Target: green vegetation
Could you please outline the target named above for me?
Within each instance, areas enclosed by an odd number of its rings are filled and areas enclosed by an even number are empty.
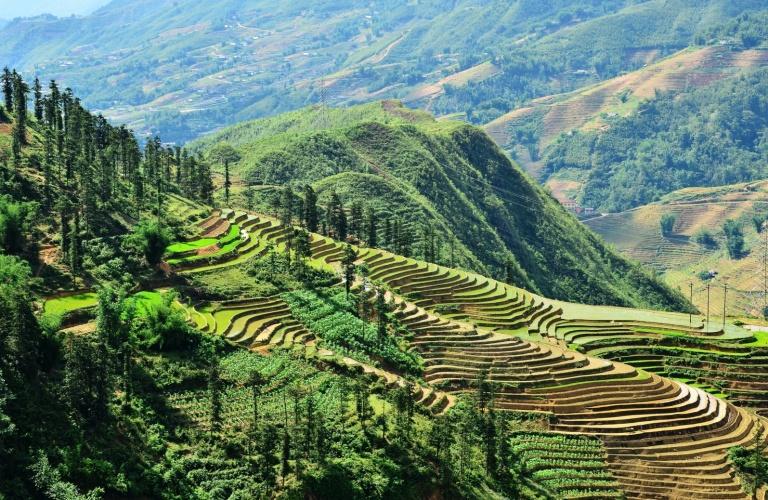
[[[144,257],[149,265],[155,266],[160,263],[162,257],[169,243],[171,238],[167,231],[159,222],[153,221],[143,221],[134,228],[128,240],[128,244],[135,247]]]
[[[696,42],[700,44],[708,44],[730,43],[738,48],[749,49],[764,45],[768,39],[768,11],[762,11],[745,13],[719,26],[703,31],[696,36]]]
[[[768,161],[768,100],[768,70],[763,69],[729,79],[679,95],[664,94],[641,104],[637,112],[627,117],[610,119],[608,130],[596,132],[579,132],[561,137],[545,154],[547,173],[552,173],[565,169],[586,170],[589,174],[580,199],[583,204],[607,211],[620,211],[658,200],[663,195],[683,187],[725,185],[767,177],[764,166]],[[586,153],[576,158],[568,152],[585,148]]]
[[[377,246],[408,256],[412,255],[440,264],[462,267],[496,276],[552,297],[586,302],[684,309],[684,300],[633,265],[617,257],[508,160],[481,130],[457,122],[437,121],[420,112],[411,112],[395,102],[383,102],[328,112],[328,129],[311,132],[311,124],[317,121],[319,111],[310,108],[225,129],[192,145],[194,151],[207,151],[223,141],[235,148],[243,159],[231,169],[254,184],[286,184],[294,190],[311,183],[326,213],[320,224],[321,233],[338,236],[339,203],[352,215],[352,207],[361,206],[378,215],[375,225]],[[254,205],[284,219],[285,190],[272,188],[258,191]],[[299,203],[292,202],[294,219],[302,219]],[[352,234],[353,239],[370,240],[370,234]],[[345,236],[351,223],[344,214]]]
[[[662,236],[668,236],[672,234],[676,220],[676,216],[673,214],[663,214],[660,220],[660,223]]]
[[[62,315],[72,311],[95,306],[98,300],[97,294],[92,292],[85,293],[66,296],[60,298],[50,299],[45,302],[45,312],[54,315]]]
[[[729,219],[724,222],[723,229],[726,239],[726,244],[729,255],[731,259],[738,259],[744,256],[745,251],[745,247],[743,231],[739,223],[736,221]]]
[[[9,254],[31,256],[35,247],[32,242],[32,228],[38,209],[37,204],[32,202],[15,202],[10,196],[0,196],[0,251]]]
[[[215,238],[203,238],[197,240],[175,243],[166,247],[165,252],[168,254],[184,253],[188,251],[207,247],[216,244],[219,240]]]
[[[293,316],[305,325],[322,340],[324,344],[334,351],[346,355],[363,362],[383,365],[411,375],[421,375],[421,361],[419,356],[407,350],[407,344],[399,342],[397,338],[388,332],[377,331],[376,326],[356,317],[354,305],[346,295],[341,293],[325,293],[306,291],[296,291],[281,295],[289,305]]]
[[[523,471],[555,498],[580,498],[599,493],[600,498],[624,498],[618,484],[607,468],[606,453],[601,441],[588,437],[529,432],[513,433],[511,438],[510,451],[515,460],[519,462]]]
[[[180,264],[189,263],[205,259],[214,259],[219,256],[226,255],[235,250],[242,243],[240,227],[236,224],[231,224],[225,234],[216,239],[208,238],[204,238],[187,242],[174,243],[173,245],[168,245],[169,240],[164,240],[160,254],[161,258],[163,254],[170,257],[165,260],[170,264]],[[213,246],[216,245],[215,251],[198,254],[184,255],[194,251]],[[173,257],[178,254],[182,254],[184,256]]]
[[[55,74],[83,93],[88,103],[149,134],[161,130],[168,139],[181,142],[235,122],[291,110],[309,102],[319,103],[324,95],[335,102],[408,97],[440,114],[463,113],[473,123],[486,123],[536,97],[570,90],[641,67],[648,59],[658,59],[698,41],[733,37],[750,47],[759,35],[759,18],[738,18],[743,13],[766,8],[760,0],[719,1],[655,0],[640,2],[625,0],[562,0],[534,5],[525,0],[484,2],[479,9],[475,0],[459,0],[450,4],[396,0],[377,0],[369,5],[306,0],[300,5],[279,5],[260,0],[244,5],[232,0],[215,0],[204,5],[143,4],[129,11],[135,22],[125,25],[126,6],[106,5],[98,14],[75,19],[38,18],[11,21],[1,29],[0,59],[30,72],[37,67],[45,78]],[[446,77],[451,78],[436,95],[422,90]],[[322,76],[327,88],[320,90]]]
[[[466,404],[452,414],[436,418],[417,409],[410,386],[385,390],[378,380],[324,369],[303,356],[277,352],[267,356],[232,348],[188,328],[180,310],[172,308],[173,295],[143,292],[129,299],[107,288],[99,293],[96,334],[86,337],[40,332],[23,289],[31,271],[16,258],[0,256],[0,323],[3,396],[0,401],[0,491],[9,498],[67,494],[69,498],[99,498],[104,495],[174,498],[259,497],[279,491],[283,495],[310,494],[319,498],[420,498],[423,491],[436,488],[456,497],[479,498],[491,491],[517,491],[504,472],[511,465],[502,448],[488,447],[477,423],[487,420],[482,407]],[[8,308],[25,314],[24,332]],[[20,390],[35,383],[41,393],[21,395]],[[498,468],[488,469],[482,456],[493,456]],[[132,302],[142,304],[145,314],[136,315]],[[503,425],[498,440],[507,439]],[[34,450],[31,454],[13,452],[19,449]],[[343,293],[332,300],[344,301]]]
[[[694,237],[694,241],[700,245],[704,247],[712,249],[717,248],[718,244],[717,241],[711,232],[707,229],[701,228],[695,233]]]
[[[515,165],[479,129],[385,101],[343,109],[316,106],[220,130],[185,149],[165,145],[152,133],[142,146],[130,132],[86,111],[72,93],[5,69],[0,80],[0,438],[0,498],[129,498],[194,499],[293,498],[514,499],[660,497],[732,498],[766,487],[763,421],[751,412],[768,412],[768,337],[715,318],[610,305],[686,310],[687,300],[599,240]],[[140,118],[144,129],[172,121],[172,138],[185,137],[239,116],[254,116],[319,100],[340,89],[359,100],[395,94],[444,112],[467,110],[470,121],[488,120],[530,98],[620,73],[685,45],[695,32],[731,37],[735,50],[755,46],[760,16],[738,16],[735,27],[721,23],[760,6],[756,0],[697,0],[506,2],[377,0],[368,5],[314,0],[282,4],[219,0],[203,5],[183,0],[173,3],[112,3],[93,18],[15,20],[0,30],[0,56],[56,61],[35,66],[42,73],[55,67],[124,121],[137,120],[136,106],[154,103]],[[744,130],[765,107],[761,96],[734,85],[732,112],[714,102],[694,121],[685,121],[684,99],[661,95],[640,109],[675,110],[690,128],[663,156],[655,121],[638,116],[640,140],[616,138],[614,158],[603,160],[597,146],[622,120],[606,117],[607,126],[545,168],[568,168],[561,178],[593,185],[614,174],[632,181],[614,202],[632,203],[694,178],[718,156],[703,143],[717,136],[739,168],[753,167],[763,154],[764,131]],[[701,247],[724,241],[729,256],[746,264],[766,215],[733,210],[718,234],[698,237]],[[667,245],[691,244],[682,203],[647,217],[653,237]],[[541,130],[531,124],[512,134],[536,162]],[[638,97],[624,88],[615,97],[628,110],[638,104]],[[615,161],[601,170],[585,167],[591,162]],[[564,137],[554,150],[585,136]],[[757,197],[755,183],[739,196]],[[658,189],[649,194],[636,186],[650,183]]]
[[[753,494],[757,494],[758,490],[768,484],[768,464],[766,463],[765,444],[761,441],[759,433],[763,428],[761,425],[756,431],[752,445],[752,449],[741,446],[730,449],[729,457],[736,467],[746,486],[746,489]]]

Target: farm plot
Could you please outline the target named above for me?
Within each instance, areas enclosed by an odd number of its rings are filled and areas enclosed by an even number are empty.
[[[453,394],[469,393],[478,377],[484,373],[491,384],[496,407],[501,410],[546,412],[551,415],[549,428],[561,434],[592,436],[604,442],[608,468],[628,498],[693,496],[703,498],[744,498],[742,487],[728,462],[727,453],[731,447],[753,443],[758,417],[697,388],[620,363],[572,351],[573,340],[652,336],[654,328],[659,335],[689,337],[712,344],[728,339],[737,344],[746,340],[738,329],[704,328],[703,324],[688,325],[688,317],[617,308],[589,308],[553,301],[482,276],[401,257],[376,249],[359,249],[359,262],[367,264],[370,280],[385,283],[396,300],[398,320],[413,334],[409,344],[425,359],[424,378],[431,386]],[[313,235],[313,259],[331,266],[337,260],[343,244]],[[540,338],[538,343],[525,338]],[[759,439],[768,437],[764,430]]]
[[[510,450],[524,471],[537,483],[544,487],[554,498],[571,499],[589,498],[594,499],[619,499],[624,497],[616,480],[608,469],[605,450],[602,443],[599,439],[581,436],[573,436],[551,433],[527,432],[519,432],[513,434],[510,440]]]

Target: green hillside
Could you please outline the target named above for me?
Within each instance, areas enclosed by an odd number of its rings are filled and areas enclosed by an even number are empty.
[[[765,394],[768,337],[722,318],[553,300],[530,290],[578,295],[591,302],[685,305],[680,298],[610,252],[506,158],[482,131],[460,122],[439,121],[390,101],[344,110],[311,108],[226,130],[185,150],[166,147],[155,137],[142,146],[132,134],[85,110],[69,91],[34,92],[28,104],[22,77],[8,72],[0,124],[0,498],[156,498],[169,499],[303,498],[332,499],[602,499],[675,497],[746,499],[766,492],[767,401]],[[463,268],[494,270],[501,263],[508,284]],[[676,194],[677,201],[704,199],[706,192]],[[221,206],[250,204],[248,211]]]
[[[395,102],[387,101],[344,110],[310,108],[263,120],[242,124],[220,132],[191,145],[192,150],[210,151],[220,144],[231,144],[242,159],[231,167],[246,183],[265,185],[258,191],[262,209],[271,210],[270,186],[291,185],[298,193],[307,182],[317,190],[323,206],[335,191],[348,208],[357,203],[374,208],[381,218],[407,226],[412,254],[440,263],[452,264],[495,276],[554,297],[587,302],[679,308],[684,306],[680,297],[613,252],[575,220],[504,155],[482,131],[460,122],[436,121],[424,113],[410,111]],[[237,202],[245,207],[244,197]]]
[[[579,172],[585,180],[579,198],[582,203],[607,211],[619,211],[655,201],[665,194],[684,187],[725,185],[765,178],[768,161],[768,101],[765,96],[768,89],[768,70],[762,69],[730,78],[682,95],[674,93],[663,94],[640,104],[636,113],[607,120],[608,126],[602,130],[581,132],[563,136],[545,152],[545,176],[562,171]]]
[[[293,109],[321,100],[323,95],[334,103],[350,103],[397,97],[439,114],[462,113],[473,123],[486,123],[534,98],[582,87],[639,67],[690,45],[696,36],[707,33],[744,12],[764,7],[760,0],[656,0],[637,2],[628,0],[486,1],[472,0],[411,2],[406,0],[379,0],[365,4],[319,0],[283,3],[232,0],[163,2],[115,0],[87,17],[58,19],[50,16],[13,20],[0,31],[0,60],[46,79],[54,78],[75,89],[90,107],[103,110],[108,117],[142,132],[160,132],[169,140],[184,141],[224,125]]]

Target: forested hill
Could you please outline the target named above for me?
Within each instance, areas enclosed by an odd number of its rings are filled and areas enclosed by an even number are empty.
[[[610,119],[606,130],[563,135],[547,152],[545,162],[547,175],[563,171],[578,172],[587,179],[582,189],[581,202],[608,211],[618,211],[656,201],[665,194],[684,187],[722,185],[766,178],[768,170],[768,68],[753,73],[732,78],[681,96],[673,93],[661,95],[640,105],[638,111],[626,117]]]
[[[429,261],[458,266],[493,275],[548,296],[585,302],[680,308],[685,306],[678,295],[609,249],[601,240],[584,228],[503,154],[483,131],[460,122],[437,121],[425,113],[408,110],[396,102],[388,101],[344,109],[310,108],[232,127],[192,145],[191,149],[204,151],[208,158],[225,156],[238,161],[230,166],[235,183],[257,184],[258,188],[233,187],[241,206],[252,205],[255,188],[267,205],[259,208],[278,213],[285,184],[300,192],[310,183],[318,194],[322,205],[330,205],[335,193],[352,216],[350,226],[365,226],[361,214],[376,213],[381,227],[386,227],[384,246],[401,254],[417,256]]]
[[[546,2],[531,0],[476,0],[436,1],[378,0],[371,2],[312,0],[278,3],[265,0],[164,1],[116,0],[84,18],[55,18],[48,16],[13,20],[0,30],[0,61],[47,80],[53,77],[76,90],[90,107],[102,110],[106,116],[142,132],[161,132],[168,140],[183,141],[226,124],[298,108],[321,99],[321,93],[336,104],[398,98],[438,114],[463,113],[473,123],[486,123],[536,97],[572,90],[643,66],[690,45],[703,33],[711,33],[744,12],[765,7],[762,0],[561,0]]]

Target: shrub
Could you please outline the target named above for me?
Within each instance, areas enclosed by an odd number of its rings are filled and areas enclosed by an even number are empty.
[[[698,244],[704,247],[712,249],[713,248],[717,248],[718,246],[717,240],[716,240],[711,232],[703,228],[695,233],[694,237],[694,241]]]
[[[662,236],[668,236],[672,234],[676,220],[676,215],[668,213],[661,216],[660,222],[661,232]]]
[[[18,203],[14,202],[8,197],[2,196],[0,199],[0,249],[6,253],[19,255],[25,251],[30,229],[34,218],[37,212],[37,205],[33,203]]]
[[[732,219],[727,219],[723,227],[723,230],[725,235],[728,252],[731,259],[738,259],[744,256],[745,253],[743,231],[741,225]]]
[[[157,221],[142,220],[134,229],[127,239],[127,244],[143,256],[149,265],[154,266],[160,263],[166,248],[171,243],[171,238],[167,229]]]

